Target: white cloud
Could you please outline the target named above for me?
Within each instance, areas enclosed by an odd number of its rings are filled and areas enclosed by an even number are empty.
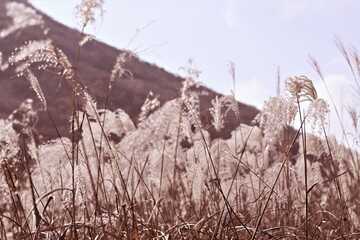
[[[340,116],[342,124],[344,125],[346,131],[351,131],[351,125],[348,113],[346,108],[350,105],[359,104],[360,102],[354,102],[354,97],[352,93],[351,88],[352,81],[346,76],[342,74],[324,75],[325,80],[329,93],[328,92],[323,82],[320,80],[315,83],[315,87],[318,93],[318,97],[326,100],[330,106],[330,110],[329,123],[330,123],[329,130],[330,134],[334,134],[340,141],[343,137],[343,133],[339,119],[336,113],[335,108],[336,107]],[[334,101],[334,107],[332,100]]]
[[[276,88],[272,83],[270,87],[266,84],[264,84],[264,81],[261,81],[255,78],[251,79],[246,81],[239,81],[237,84],[238,86],[236,90],[237,99],[242,102],[248,104],[252,105],[261,110],[263,107],[265,101],[270,97],[275,95],[276,93]]]
[[[324,83],[320,80],[315,83],[315,87],[317,91],[318,95],[318,97],[322,98],[326,100],[330,103],[331,101],[329,94],[330,94],[336,105],[339,109],[346,101],[350,100],[348,99],[349,93],[348,95],[349,86],[351,83],[349,79],[344,75],[340,74],[334,74],[332,75],[328,75],[324,76],[324,77],[329,93],[327,91]]]

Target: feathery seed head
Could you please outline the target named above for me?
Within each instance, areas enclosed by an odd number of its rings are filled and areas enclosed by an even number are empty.
[[[85,180],[83,172],[86,168],[87,167],[82,165],[84,164],[79,164],[75,166],[75,184],[76,188],[75,193],[75,202],[77,205],[81,205],[85,203],[86,201],[86,180]]]
[[[180,91],[181,98],[182,100],[186,100],[188,94],[189,88],[193,86],[195,84],[192,78],[186,78],[182,83],[182,87]]]
[[[181,67],[180,70],[184,71],[186,75],[186,78],[190,78],[194,81],[196,81],[198,79],[201,72],[195,68],[195,64],[193,59],[188,59],[187,64],[187,66]]]
[[[190,165],[188,174],[190,179],[192,183],[192,190],[194,194],[193,194],[197,203],[199,203],[201,198],[203,194],[203,191],[205,187],[205,179],[206,179],[204,171],[199,163],[194,163]]]
[[[101,12],[100,13],[101,17],[103,13],[103,7],[104,1],[102,0],[82,0],[81,3],[76,6],[76,16],[81,19],[80,20],[83,27],[85,27],[88,23],[93,24],[96,20],[95,16],[97,11]]]
[[[228,70],[231,77],[233,81],[235,81],[236,71],[235,67],[235,63],[230,61],[229,64],[229,70]]]
[[[132,52],[128,51],[123,51],[118,55],[113,68],[111,72],[108,89],[109,89],[110,92],[112,88],[115,81],[118,77],[123,77],[121,76],[126,75],[131,79],[133,78],[132,72],[128,69],[125,68],[125,64],[130,61],[133,57],[136,57],[136,54]]]
[[[40,58],[39,53],[48,47],[51,42],[50,40],[39,40],[37,41],[31,41],[27,42],[22,46],[18,48],[16,48],[9,59],[9,63],[13,65],[16,64],[17,66],[16,71],[17,73],[21,73],[24,69],[30,67],[31,63],[36,59]],[[49,61],[50,59],[44,57],[49,63],[50,64],[57,64]]]
[[[357,129],[358,128],[358,124],[360,116],[359,112],[356,107],[352,105],[353,106],[348,106],[347,109],[349,115],[351,119],[353,127],[355,128],[353,129]]]
[[[309,101],[314,102],[317,98],[317,93],[312,81],[305,76],[295,76],[294,78],[290,77],[286,79],[285,85],[286,89],[290,94],[293,99],[297,102]]]
[[[319,64],[316,59],[312,56],[310,55],[308,59],[308,60],[310,64],[314,69],[320,77],[323,80],[321,81],[325,81],[324,78],[324,77]]]
[[[28,81],[30,83],[31,87],[36,93],[39,99],[44,105],[44,111],[46,111],[47,107],[47,103],[45,97],[38,81],[36,77],[31,70],[27,68],[27,69],[24,70],[24,76]]]
[[[7,16],[11,17],[13,21],[11,25],[4,29],[0,31],[0,38],[4,38],[13,33],[17,31],[31,26],[35,26],[39,25],[43,28],[44,22],[42,16],[37,14],[35,10],[32,8],[26,6],[25,4],[16,2],[8,2],[6,5],[6,11]]]
[[[84,172],[86,171],[86,167],[84,163],[80,163],[74,166],[74,174],[75,186],[74,190],[75,198],[75,202],[73,202],[72,193],[71,191],[64,191],[61,197],[61,202],[64,208],[72,208],[74,203],[76,207],[84,206],[85,203],[87,199],[86,184],[86,180],[83,173]],[[66,188],[71,189],[71,178],[66,185]]]
[[[154,96],[152,91],[150,91],[144,103],[141,108],[141,111],[139,115],[138,120],[139,124],[144,121],[149,114],[160,106],[159,96]]]
[[[196,129],[197,129],[201,128],[202,124],[201,123],[200,113],[199,96],[194,92],[193,92],[189,94],[185,100],[186,101],[182,101],[182,111],[184,115]]]
[[[57,71],[59,75],[62,75],[70,84],[76,96],[80,97],[85,101],[84,106],[85,110],[90,114],[96,113],[96,103],[91,96],[80,84],[76,82],[75,75],[75,70],[67,57],[62,50],[55,45],[51,40],[42,40],[40,41],[31,41],[26,43],[21,47],[15,50],[9,60],[10,64],[16,64],[18,75],[25,75],[36,92],[41,101],[45,104],[46,102],[43,94],[34,74],[29,70],[33,67],[37,67],[39,69],[49,69]]]
[[[84,105],[84,111],[88,113],[91,116],[97,116],[97,103],[93,98],[88,92],[81,88],[80,91],[80,93],[85,102]]]
[[[210,113],[213,119],[211,122],[217,132],[220,132],[224,127],[224,121],[223,117],[224,117],[221,111],[222,109],[222,103],[219,99],[217,95],[216,98],[211,101],[212,107],[208,110],[210,110]]]
[[[180,68],[180,70],[184,71],[186,76],[185,75],[185,79],[182,83],[182,87],[180,91],[180,95],[182,100],[186,100],[188,93],[189,95],[189,90],[193,85],[194,87],[195,83],[198,79],[201,72],[195,68],[193,59],[189,59],[187,63],[188,63],[188,65]]]
[[[191,87],[195,85],[195,82],[198,78],[200,73],[201,72],[194,68],[194,63],[192,59],[188,59],[188,66],[183,67],[179,68],[184,71],[186,75],[185,80],[182,82],[182,86],[180,90],[180,105],[182,109],[183,113],[196,128],[200,128],[201,127],[201,123],[199,109],[200,111],[199,102],[199,98],[198,94],[189,90]]]
[[[319,98],[318,98],[310,104],[308,111],[308,115],[307,120],[312,123],[312,129],[315,133],[316,130],[320,136],[321,135],[324,127],[327,123],[326,121],[327,119],[327,115],[328,115],[330,111],[328,103],[323,99]]]
[[[350,56],[350,55],[347,49],[340,38],[336,37],[335,40],[335,44],[336,46],[339,50],[345,59],[348,65],[351,69],[354,75],[354,71]]]
[[[235,95],[232,91],[232,94],[230,95],[226,95],[222,97],[220,99],[223,105],[227,107],[227,109],[224,115],[226,116],[226,115],[229,110],[233,111],[237,118],[240,118],[240,113],[237,100],[236,101]]]
[[[229,110],[232,110],[238,118],[240,116],[238,107],[237,102],[233,94],[228,96],[221,96],[220,99],[217,95],[216,98],[211,101],[212,106],[209,110],[211,115],[213,119],[212,123],[216,131],[220,132],[224,127],[224,119],[226,116]],[[227,109],[223,110],[223,108],[224,107]]]
[[[39,41],[31,41],[27,42],[19,48],[15,49],[15,50],[9,60],[9,63],[17,65],[16,72],[22,75],[25,69],[32,67],[36,67],[39,69],[49,69],[47,68],[58,70],[59,73],[64,76],[67,80],[71,80],[73,84],[75,74],[74,69],[66,56],[61,49],[60,49],[50,40],[41,40]]]
[[[95,39],[95,36],[88,34],[85,35],[81,37],[83,38],[80,40],[79,45],[81,47],[85,45],[87,43]]]
[[[296,106],[294,102],[286,98],[279,96],[271,97],[264,105],[263,110],[260,114],[258,118],[259,126],[262,130],[264,134],[265,141],[270,142],[275,141],[281,137],[286,126],[292,124],[297,114],[297,110]]]
[[[230,61],[229,64],[229,73],[232,79],[233,85],[233,89],[231,90],[231,94],[230,96],[226,96],[223,100],[225,106],[226,104],[235,114],[238,119],[240,118],[240,114],[238,104],[235,97],[236,83],[236,78],[235,80],[236,74],[236,72],[235,63]]]
[[[75,81],[75,72],[73,67],[67,57],[60,48],[59,48],[50,40],[41,40],[37,41],[31,41],[27,42],[19,48],[15,49],[15,50],[9,60],[9,63],[17,65],[16,71],[21,76],[26,68],[35,67],[39,69],[48,69],[57,70],[59,74],[64,76],[65,79],[70,80],[70,83],[74,89],[76,88]]]
[[[360,60],[359,53],[357,49],[353,47],[351,50],[351,55],[353,59],[354,63],[356,67],[358,76],[360,76]]]

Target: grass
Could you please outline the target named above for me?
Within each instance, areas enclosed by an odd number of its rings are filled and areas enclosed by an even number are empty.
[[[36,121],[37,113],[29,102],[25,102],[9,119],[0,120],[1,137],[0,142],[1,157],[0,184],[0,239],[358,239],[360,234],[358,194],[359,171],[358,154],[349,145],[345,147],[327,136],[325,129],[328,106],[325,101],[319,98],[311,80],[304,76],[296,76],[285,80],[286,95],[280,95],[280,79],[278,94],[267,102],[252,126],[241,124],[241,112],[235,99],[235,65],[231,62],[229,72],[234,84],[234,92],[228,96],[218,96],[211,102],[212,127],[221,132],[228,113],[232,111],[238,118],[239,125],[228,139],[212,139],[199,118],[199,101],[194,87],[199,73],[191,62],[183,69],[186,75],[178,97],[160,106],[157,98],[149,94],[139,115],[140,120],[136,128],[126,113],[98,109],[96,101],[78,81],[78,60],[73,66],[62,51],[51,41],[30,42],[15,51],[10,61],[19,69],[19,75],[26,78],[51,118],[55,117],[46,109],[46,100],[33,70],[38,68],[57,72],[72,88],[71,139],[62,136],[46,143],[37,141]],[[83,25],[77,52],[79,60],[85,36],[84,29],[94,18],[96,9],[101,10],[102,1],[85,1],[78,9]],[[117,58],[109,81],[107,98],[111,93],[114,81],[123,77],[132,77],[131,71],[124,68],[126,61],[136,55],[126,51]],[[336,43],[348,63],[356,81],[360,78],[356,71],[360,66],[356,52],[347,50],[341,43]],[[349,108],[357,132],[357,114],[355,108]],[[312,64],[324,82],[319,66],[312,57]],[[313,134],[308,130],[314,127],[322,133],[320,137]],[[301,124],[296,130],[293,124],[295,118],[299,118]]]

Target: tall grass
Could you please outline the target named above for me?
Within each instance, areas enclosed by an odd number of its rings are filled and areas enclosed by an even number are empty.
[[[117,58],[109,80],[105,109],[98,109],[96,100],[78,80],[79,62],[85,37],[85,28],[95,20],[96,10],[102,11],[102,0],[84,0],[77,9],[82,25],[75,62],[71,63],[62,50],[50,39],[29,42],[15,50],[8,62],[15,65],[18,76],[27,79],[49,116],[53,118],[47,107],[47,102],[33,69],[48,70],[55,72],[68,83],[72,91],[70,124],[71,138],[61,137],[45,143],[37,140],[35,116],[38,110],[31,105],[24,105],[8,119],[0,121],[1,138],[0,143],[1,164],[0,177],[0,239],[357,239],[360,234],[360,226],[358,196],[359,167],[357,153],[329,138],[325,129],[328,104],[318,97],[312,81],[304,76],[289,77],[285,82],[285,93],[281,95],[279,75],[277,95],[266,102],[262,111],[250,126],[241,123],[241,112],[235,99],[235,66],[232,62],[229,71],[234,87],[233,92],[228,96],[216,96],[211,102],[209,113],[211,126],[205,126],[200,117],[199,93],[196,86],[199,73],[191,60],[183,69],[186,76],[177,98],[160,105],[158,98],[150,93],[139,112],[138,126],[121,110],[111,111],[106,109],[114,81],[126,77],[132,77],[131,71],[124,66],[135,54],[125,51]],[[225,128],[229,111],[233,111],[239,123],[229,139],[211,139],[208,129],[212,128],[219,132]],[[348,54],[348,50],[337,42],[357,81],[356,69],[360,69],[357,53]],[[354,108],[349,108],[356,131],[358,115]],[[310,129],[321,126],[322,138],[311,133]],[[300,126],[296,130],[293,124],[295,117],[300,119]],[[323,79],[319,66],[314,59],[312,64]],[[31,10],[32,18],[38,19]],[[304,102],[311,102],[307,108]],[[24,118],[14,117],[18,114]]]

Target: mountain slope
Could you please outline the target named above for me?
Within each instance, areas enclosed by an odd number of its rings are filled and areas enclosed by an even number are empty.
[[[120,108],[129,114],[135,123],[142,104],[150,91],[159,96],[161,104],[179,96],[179,90],[184,79],[156,66],[143,61],[138,58],[133,58],[126,66],[132,73],[134,79],[123,78],[116,81],[109,99],[108,108],[113,109]],[[22,46],[26,41],[39,40],[50,38],[67,56],[74,67],[80,34],[77,30],[71,29],[53,20],[42,12],[36,11],[42,18],[44,24],[32,26],[17,30],[4,37],[0,37],[0,49],[4,62],[10,57],[15,48]],[[122,51],[95,40],[86,44],[81,48],[78,71],[78,78],[95,98],[99,108],[104,107],[110,74],[117,56]],[[44,71],[35,71],[48,103],[48,109],[61,135],[67,135],[69,131],[68,119],[71,114],[71,92],[69,87],[55,74]],[[23,77],[17,77],[14,71],[15,66],[10,66],[4,71],[0,71],[0,83],[2,87],[0,91],[0,118],[6,118],[25,99],[29,97],[36,99],[36,95]],[[202,124],[207,128],[213,137],[229,137],[231,131],[239,124],[234,115],[229,114],[223,131],[218,133],[210,126],[211,118],[208,110],[211,105],[211,101],[218,94],[204,86],[198,86],[192,90],[199,93]],[[38,126],[39,132],[48,138],[58,136],[47,112],[41,112]],[[9,28],[14,20],[8,15],[6,6],[10,1],[0,1],[0,31]],[[238,102],[240,108],[241,122],[249,124],[259,111],[255,108]],[[19,2],[31,7],[25,0]],[[19,15],[24,13],[16,13]]]

